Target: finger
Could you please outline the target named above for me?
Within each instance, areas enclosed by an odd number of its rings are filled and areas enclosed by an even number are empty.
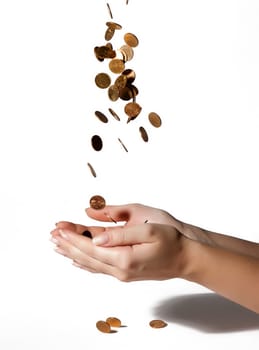
[[[86,208],[85,210],[87,215],[91,218],[96,220],[101,221],[107,222],[110,221],[109,216],[117,222],[126,221],[128,221],[131,216],[136,205],[134,204],[128,204],[126,205],[109,205],[105,206],[105,208],[98,210],[91,208]]]
[[[146,243],[150,243],[154,241],[152,226],[147,224],[141,225],[128,226],[118,227],[106,228],[106,230],[102,233],[96,236],[92,241],[94,245],[101,246],[109,247],[120,246],[131,246],[137,244]]]
[[[59,236],[60,236],[60,230],[62,230],[72,232],[77,234],[82,235],[86,237],[92,238],[101,233],[105,230],[105,228],[100,226],[88,226],[73,224],[75,226],[69,226],[72,227],[76,230],[66,228],[68,227],[65,224],[63,229],[61,224],[61,227],[58,227],[51,231],[51,235],[56,238]]]
[[[64,221],[58,221],[60,222],[56,223],[56,228],[61,229],[66,229],[75,232],[79,234],[87,230],[87,226],[73,223],[72,222]]]

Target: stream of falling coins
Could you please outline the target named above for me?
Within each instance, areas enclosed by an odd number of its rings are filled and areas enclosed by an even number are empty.
[[[102,45],[94,47],[94,54],[96,58],[100,63],[108,61],[109,72],[101,71],[95,75],[95,85],[100,89],[107,90],[107,98],[113,103],[119,100],[125,101],[123,114],[127,117],[127,124],[132,122],[141,115],[142,109],[141,105],[137,101],[137,97],[139,93],[138,89],[134,84],[136,78],[136,74],[134,70],[128,66],[134,57],[135,51],[139,44],[139,38],[133,33],[129,32],[125,32],[123,36],[123,41],[120,47],[114,48],[112,40],[118,33],[123,31],[123,26],[113,21],[113,15],[111,7],[109,3],[107,3],[108,14],[110,18],[105,24],[104,41]],[[98,210],[105,208],[106,202],[102,195],[97,194],[91,197],[89,202],[91,208]],[[91,147],[97,152],[101,151],[103,147],[103,141],[99,135],[93,135],[91,139]],[[161,119],[159,115],[153,111],[148,114],[148,119],[151,125],[158,129],[161,125]],[[102,111],[96,110],[94,115],[103,123],[108,123],[108,117]],[[139,132],[140,136],[144,142],[148,142],[149,138],[148,134],[144,126],[139,126]],[[122,120],[112,108],[108,108],[109,114],[119,122]],[[96,177],[97,175],[93,165],[88,162],[87,164],[92,175]],[[117,140],[126,153],[129,151],[120,138]],[[113,80],[111,79],[110,72],[117,77]],[[106,214],[109,219],[115,223],[116,221]],[[127,6],[130,0],[124,0]]]

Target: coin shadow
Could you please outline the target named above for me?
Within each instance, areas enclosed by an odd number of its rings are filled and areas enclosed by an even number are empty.
[[[202,294],[193,294],[174,297],[162,301],[157,305],[155,306],[153,311],[157,318],[163,319],[169,322],[177,323],[204,333],[227,333],[254,330],[259,330],[259,315],[214,293],[204,293]]]

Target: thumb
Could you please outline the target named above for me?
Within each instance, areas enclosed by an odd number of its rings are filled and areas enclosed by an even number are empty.
[[[151,240],[150,229],[146,229],[151,225],[146,224],[142,225],[128,226],[107,228],[103,233],[99,235],[94,237],[92,241],[94,245],[111,247],[114,246],[121,246],[138,244],[150,242]]]

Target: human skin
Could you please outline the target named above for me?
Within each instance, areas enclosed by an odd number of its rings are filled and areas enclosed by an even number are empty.
[[[164,210],[154,208],[138,204],[129,204],[118,206],[106,206],[103,210],[86,209],[86,213],[90,218],[106,224],[105,226],[86,226],[64,221],[59,222],[51,233],[56,252],[61,254],[72,260],[74,265],[91,272],[109,274],[122,281],[153,280],[162,280],[174,278],[180,278],[200,284],[259,314],[259,244],[217,233],[211,232],[178,220]],[[82,236],[82,232],[86,230],[91,231],[92,239]],[[119,223],[115,226],[107,225],[111,221]]]

